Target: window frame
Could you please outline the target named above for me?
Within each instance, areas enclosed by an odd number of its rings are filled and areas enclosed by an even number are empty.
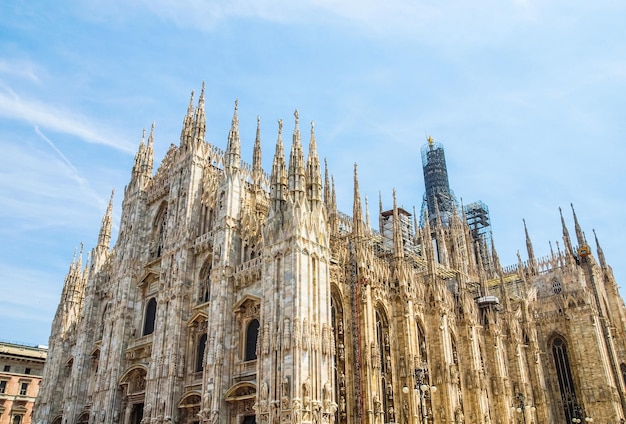
[[[142,336],[147,336],[154,333],[156,325],[156,318],[157,314],[158,304],[156,297],[153,296],[148,299],[146,303],[142,328]]]
[[[243,354],[243,361],[246,362],[250,361],[254,361],[258,359],[258,343],[260,326],[260,322],[258,318],[251,318],[246,324],[244,333]],[[252,327],[256,322],[256,333],[251,335]],[[254,344],[254,349],[250,350],[252,341]]]

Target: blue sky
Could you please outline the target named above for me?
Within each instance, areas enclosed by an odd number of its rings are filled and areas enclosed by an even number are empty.
[[[537,257],[549,254],[549,241],[562,240],[558,208],[562,206],[572,236],[571,202],[589,240],[594,227],[619,283],[624,281],[625,192],[626,122],[626,3],[615,1],[550,1],[518,0],[453,1],[347,0],[284,1],[68,0],[64,2],[7,0],[0,3],[0,218],[0,339],[45,345],[65,277],[75,249],[83,242],[88,250],[94,246],[111,191],[115,187],[115,235],[123,193],[143,130],[155,122],[155,158],[159,162],[172,142],[177,144],[190,93],[206,82],[207,140],[224,149],[235,102],[238,98],[243,159],[251,161],[257,114],[261,117],[263,161],[269,172],[277,131],[276,119],[284,118],[286,132],[293,131],[293,110],[298,107],[302,122],[314,120],[319,154],[327,159],[336,183],[339,209],[352,213],[352,163],[359,163],[361,195],[368,195],[371,217],[376,217],[379,191],[386,209],[392,206],[392,189],[397,189],[398,203],[408,210],[420,209],[423,190],[420,151],[428,133],[445,146],[451,187],[467,203],[480,199],[489,206],[497,249],[504,264],[515,264],[518,249],[526,259],[522,219],[526,220]]]

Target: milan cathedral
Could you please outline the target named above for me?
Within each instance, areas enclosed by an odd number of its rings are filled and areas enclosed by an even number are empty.
[[[82,252],[71,262],[51,331],[48,356],[33,421],[38,424],[194,424],[334,424],[521,423],[624,422],[626,407],[626,309],[596,236],[594,254],[572,208],[575,230],[572,238],[561,213],[562,240],[548,257],[536,257],[527,230],[525,252],[514,265],[502,267],[490,232],[488,210],[482,202],[460,205],[449,187],[442,146],[429,138],[422,151],[426,189],[420,214],[400,208],[393,192],[393,204],[385,208],[381,198],[376,230],[371,225],[366,201],[363,209],[355,164],[352,216],[338,211],[334,183],[318,155],[313,124],[305,156],[297,110],[288,155],[283,142],[283,122],[279,121],[271,173],[262,170],[259,122],[250,165],[242,160],[238,112],[236,104],[225,151],[205,141],[204,87],[196,105],[192,96],[183,121],[179,144],[173,144],[154,172],[154,128],[140,142],[128,185],[123,194],[119,234],[111,247],[113,195],[103,219],[97,244],[83,262]]]

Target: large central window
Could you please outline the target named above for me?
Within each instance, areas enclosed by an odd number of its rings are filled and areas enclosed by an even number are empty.
[[[578,405],[573,378],[572,375],[565,341],[562,337],[558,336],[552,341],[552,351],[554,360],[562,399],[564,407],[564,413],[566,418],[566,422],[572,422],[572,418],[574,418],[574,410]]]
[[[147,302],[145,315],[144,324],[142,335],[148,335],[154,333],[157,304],[156,299],[153,297]]]
[[[244,361],[257,360],[257,344],[259,328],[259,323],[258,319],[254,319],[249,322],[245,335],[245,346]]]

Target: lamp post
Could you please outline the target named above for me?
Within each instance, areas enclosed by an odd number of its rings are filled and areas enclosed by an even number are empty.
[[[419,395],[419,404],[421,416],[421,424],[427,424],[428,420],[428,412],[426,409],[426,400],[430,397],[429,393],[435,393],[438,387],[429,385],[429,377],[427,365],[425,361],[420,368],[415,368],[413,373],[414,381],[414,391]],[[406,384],[403,388],[403,392],[406,394],[410,391]]]
[[[572,423],[576,424],[585,422],[589,423],[594,421],[593,418],[585,416],[585,415],[581,406],[576,404],[573,408],[573,414]]]
[[[536,409],[534,405],[526,404],[526,400],[524,394],[520,392],[515,396],[516,403],[512,407],[513,411],[521,414],[523,423],[526,424],[526,409],[530,410],[532,414]]]

